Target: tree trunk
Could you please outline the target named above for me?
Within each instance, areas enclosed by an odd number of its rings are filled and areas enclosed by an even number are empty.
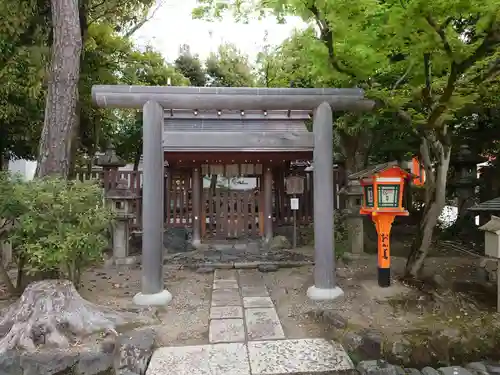
[[[345,168],[348,174],[354,173],[367,167],[368,157],[367,153],[369,152],[371,133],[361,130],[354,135],[348,134],[342,130],[336,130],[340,138],[340,146],[345,159]]]
[[[451,153],[451,147],[444,145],[437,141],[434,141],[432,146],[426,139],[422,139],[421,149],[422,161],[424,165],[426,174],[426,194],[424,212],[418,230],[417,234],[407,261],[405,272],[407,277],[418,278],[430,249],[433,237],[433,233],[446,202],[446,185]],[[434,168],[430,155],[436,155],[438,159]],[[431,147],[434,147],[431,154]]]
[[[115,331],[118,326],[134,323],[150,324],[154,323],[153,319],[128,312],[119,312],[103,306],[99,306],[87,301],[81,297],[71,282],[67,280],[46,280],[30,284],[23,293],[20,299],[6,310],[0,319],[0,355],[15,349],[23,349],[29,351],[44,349],[53,350],[59,348],[69,348],[88,339],[89,335],[109,330]]]
[[[48,89],[46,103],[44,124],[40,141],[36,176],[57,175],[67,179],[69,173],[71,153],[71,144],[73,140],[74,130],[77,125],[78,84],[80,65],[80,57],[82,50],[82,42],[79,17],[78,0],[51,0],[51,7],[53,26],[53,41],[51,66],[48,81]]]

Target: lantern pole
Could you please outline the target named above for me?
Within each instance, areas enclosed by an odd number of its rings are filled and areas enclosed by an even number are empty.
[[[372,219],[375,225],[378,236],[378,285],[383,288],[391,286],[391,269],[390,246],[390,234],[395,215],[391,214],[377,213],[376,212],[372,214]]]

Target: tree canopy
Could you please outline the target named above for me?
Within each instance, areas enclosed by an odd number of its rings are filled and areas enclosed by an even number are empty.
[[[344,148],[352,143],[358,148],[347,147],[350,154],[368,160],[366,153],[376,138],[369,129],[386,132],[395,123],[396,139],[418,138],[420,145],[418,150],[407,150],[419,154],[426,171],[427,180],[423,220],[407,268],[408,274],[415,277],[420,270],[431,243],[433,231],[446,201],[446,186],[451,157],[453,138],[460,126],[460,112],[477,102],[483,88],[498,82],[500,33],[500,5],[496,0],[478,1],[432,0],[388,1],[364,0],[353,3],[345,0],[313,1],[282,0],[253,2],[238,1],[200,0],[200,6],[192,12],[194,16],[215,19],[230,11],[241,20],[271,14],[283,21],[286,15],[299,16],[310,25],[308,30],[297,33],[274,53],[263,57],[264,66],[270,67],[269,62],[287,48],[295,48],[299,56],[288,55],[282,66],[297,76],[299,84],[318,86],[324,84],[346,87],[358,86],[364,88],[368,97],[377,101],[376,112],[368,115],[346,115],[337,121],[338,135]],[[278,81],[280,72],[273,75],[267,70],[265,76],[268,84],[274,79]],[[349,169],[361,165],[361,161],[352,160]]]
[[[439,0],[362,0],[355,3],[339,0],[305,2],[296,0],[249,1],[200,0],[193,16],[213,20],[229,13],[241,21],[270,15],[284,23],[287,16],[299,16],[307,26],[297,30],[279,46],[266,45],[258,55],[257,62],[250,61],[235,45],[224,43],[204,61],[186,45],[180,47],[178,58],[169,63],[153,48],[138,49],[129,38],[150,16],[152,0],[103,1],[85,0],[78,3],[78,26],[82,42],[78,69],[75,133],[70,157],[77,166],[91,168],[95,154],[112,142],[125,160],[138,166],[142,151],[142,116],[138,111],[99,109],[91,104],[90,91],[93,84],[300,87],[361,87],[377,106],[371,113],[336,113],[334,147],[345,156],[347,170],[355,171],[377,162],[405,158],[418,154],[426,170],[427,180],[423,219],[407,271],[414,276],[418,273],[429,247],[433,230],[447,198],[447,181],[453,154],[463,142],[470,144],[474,154],[499,155],[499,144],[495,139],[498,129],[498,84],[500,32],[500,5],[497,0],[474,1]],[[52,86],[50,45],[57,39],[57,26],[52,24],[53,3],[32,0],[24,1],[2,0],[0,5],[0,75],[5,83],[0,89],[0,155],[4,158],[35,158],[43,123],[48,121],[44,107]]]

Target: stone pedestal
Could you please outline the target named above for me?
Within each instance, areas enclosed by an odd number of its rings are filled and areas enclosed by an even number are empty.
[[[119,220],[117,219],[113,226],[113,258],[118,259],[126,258],[129,254],[129,225],[128,220]]]

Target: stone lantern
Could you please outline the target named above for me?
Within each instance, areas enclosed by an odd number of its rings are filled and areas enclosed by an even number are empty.
[[[455,189],[458,202],[458,217],[462,218],[467,214],[467,210],[474,205],[475,189],[478,183],[477,174],[477,165],[483,161],[481,158],[471,152],[468,145],[461,145],[459,151],[453,161],[453,164],[455,168],[455,177],[451,184]]]
[[[106,197],[115,215],[112,231],[113,253],[115,264],[121,263],[129,256],[129,229],[130,221],[136,216],[133,212],[133,203],[137,196],[129,189],[127,180],[119,180],[114,188],[112,188],[106,193]]]
[[[103,168],[104,175],[103,180],[105,183],[104,189],[107,190],[113,187],[116,182],[118,169],[125,166],[127,164],[123,160],[116,155],[115,146],[110,142],[104,154],[98,156],[97,160],[95,164]]]
[[[347,231],[349,248],[351,253],[356,254],[362,253],[364,249],[364,236],[363,217],[359,212],[362,202],[363,192],[360,184],[357,179],[350,179],[350,176],[347,176],[347,180],[344,186],[340,189],[339,194],[344,197],[345,205],[341,212],[345,216]],[[341,175],[344,175],[345,167],[345,159],[341,154],[337,153],[334,156],[334,161],[333,163],[337,165]],[[340,203],[337,207],[341,208]]]

